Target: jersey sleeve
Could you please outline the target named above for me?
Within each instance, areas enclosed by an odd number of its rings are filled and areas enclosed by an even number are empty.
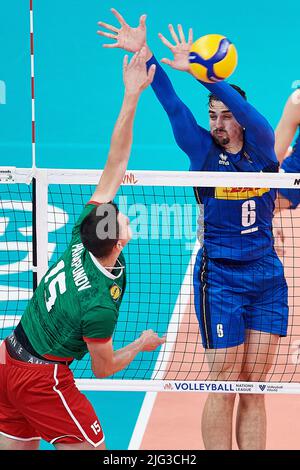
[[[82,320],[82,335],[85,342],[92,342],[94,341],[105,342],[110,340],[113,334],[117,320],[117,312],[111,308],[98,306],[91,309],[84,313]]]
[[[205,170],[205,164],[208,153],[213,141],[208,131],[197,124],[196,120],[189,108],[180,100],[175,91],[171,82],[161,66],[153,56],[147,63],[147,69],[154,63],[156,66],[156,72],[152,83],[152,87],[157,97],[167,114],[170,121],[175,139],[178,145],[188,156],[193,166],[200,170]]]
[[[271,164],[278,164],[274,149],[275,139],[274,132],[271,126],[265,118],[231,86],[227,83],[223,81],[215,84],[205,83],[200,81],[207,89],[221,100],[230,110],[239,123],[245,130],[245,140],[258,149],[264,164],[268,166]]]
[[[80,226],[83,221],[89,214],[98,204],[96,202],[90,201],[84,207],[82,211],[73,228],[72,233],[72,239],[75,237],[79,236],[80,232]]]

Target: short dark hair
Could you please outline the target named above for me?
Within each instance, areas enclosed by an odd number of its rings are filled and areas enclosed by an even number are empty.
[[[246,92],[243,90],[238,86],[234,84],[230,84],[230,86],[236,90],[246,101],[247,99]],[[210,93],[209,96],[209,100],[208,104],[210,105],[212,101],[221,101],[217,96],[212,93]]]
[[[102,258],[109,255],[114,247],[117,243],[119,238],[119,227],[118,218],[119,210],[117,206],[113,201],[108,203],[98,205],[85,217],[80,226],[80,234],[82,242],[85,248],[97,258]]]

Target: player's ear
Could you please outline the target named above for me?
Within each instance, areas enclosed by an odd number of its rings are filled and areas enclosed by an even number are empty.
[[[115,246],[120,253],[122,251],[124,247],[120,240],[119,240]]]

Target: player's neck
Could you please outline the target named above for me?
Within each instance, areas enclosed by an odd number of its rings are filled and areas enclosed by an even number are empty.
[[[113,254],[103,258],[97,258],[97,260],[107,271],[112,272],[116,264],[119,254]]]
[[[234,142],[229,142],[228,144],[223,147],[225,151],[229,153],[236,154],[240,152],[242,150],[243,146],[243,141],[239,141],[239,142],[232,143]]]

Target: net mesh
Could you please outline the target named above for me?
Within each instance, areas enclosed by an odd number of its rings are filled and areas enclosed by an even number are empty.
[[[28,301],[32,295],[32,190],[30,185],[24,184],[2,184],[1,189],[0,212],[0,338],[4,339],[11,330],[18,322],[26,307]]]
[[[121,211],[129,216],[134,237],[124,250],[127,264],[127,286],[113,340],[115,349],[119,349],[137,338],[143,330],[152,329],[162,335],[167,333],[171,320],[176,328],[178,319],[171,319],[196,241],[197,225],[197,208],[192,188],[162,187],[122,186],[115,200]],[[94,186],[64,185],[49,185],[49,202],[54,211],[48,215],[53,222],[55,230],[49,234],[49,242],[56,247],[49,262],[56,261],[63,252],[70,238],[73,225],[94,191]],[[115,379],[147,379],[160,377],[165,360],[161,359],[161,367],[157,367],[158,352],[140,354],[125,370],[114,375]],[[84,359],[73,365],[76,378],[88,378],[92,376],[88,355]],[[63,208],[67,222],[63,227],[56,226],[57,208]],[[186,295],[179,303],[190,302],[190,296]],[[191,286],[192,279],[188,280]],[[168,344],[166,350],[170,349]]]
[[[113,340],[115,350],[121,348],[137,338],[143,330],[152,329],[162,335],[167,333],[167,342],[160,351],[139,354],[126,369],[114,375],[113,380],[121,379],[125,380],[204,381],[209,379],[209,369],[200,338],[198,322],[194,310],[193,287],[193,268],[196,255],[201,243],[203,210],[196,202],[192,185],[182,187],[174,176],[174,185],[135,185],[134,178],[121,187],[116,198],[120,210],[129,216],[134,237],[125,249],[127,264],[127,286]],[[32,221],[31,184],[1,184],[2,193],[0,221],[1,250],[0,283],[0,315],[1,339],[5,338],[20,318],[32,293]],[[289,323],[288,336],[282,339],[272,358],[272,365],[266,380],[270,382],[296,383],[300,381],[299,368],[300,322],[299,299],[300,290],[299,261],[300,209],[292,210],[284,209],[276,217],[276,226],[280,233],[277,244],[277,249],[284,266],[289,292]],[[48,195],[48,257],[49,265],[56,261],[66,248],[70,240],[73,225],[96,188],[88,179],[81,181],[80,174],[75,178],[76,183],[67,184],[68,178],[61,184],[50,183],[45,189]],[[72,368],[76,379],[93,379],[89,357],[87,354],[81,361],[74,361]],[[236,380],[236,376],[228,374],[228,380]],[[237,362],[243,360],[237,356],[230,360]],[[95,173],[92,180],[97,181],[99,176]],[[37,226],[44,222],[37,220]]]

